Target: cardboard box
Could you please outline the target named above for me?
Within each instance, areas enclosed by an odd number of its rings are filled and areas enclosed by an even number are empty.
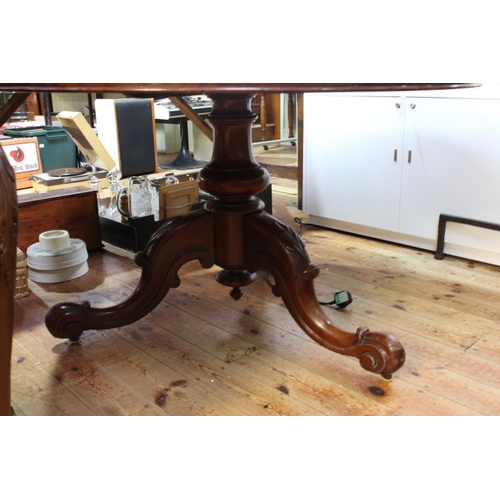
[[[110,155],[86,119],[81,112],[65,111],[61,111],[57,116],[60,122],[73,141],[80,151],[85,157],[88,162],[98,168],[104,168],[109,171],[115,167],[115,162]]]
[[[191,180],[186,180],[175,185],[170,185],[164,186],[159,189],[159,211],[160,219],[166,219],[188,213],[199,200],[199,189],[197,179],[193,179]]]
[[[32,188],[32,183],[30,177],[35,174],[42,174],[42,165],[39,150],[37,137],[29,137],[31,138],[9,139],[1,139],[0,145],[3,149],[8,159],[10,164],[14,170],[17,189]]]

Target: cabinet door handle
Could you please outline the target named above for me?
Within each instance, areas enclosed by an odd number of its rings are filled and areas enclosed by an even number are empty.
[[[412,152],[410,149],[408,152],[408,163],[411,163],[412,153]]]
[[[396,104],[395,102],[395,106],[398,110],[401,106],[401,105],[398,101]]]
[[[411,109],[415,109],[416,105],[415,103],[411,103],[410,106]]]
[[[398,151],[397,149],[394,149],[394,154],[393,161],[395,162],[397,161]]]

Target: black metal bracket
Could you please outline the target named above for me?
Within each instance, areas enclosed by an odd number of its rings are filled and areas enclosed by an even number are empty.
[[[446,226],[446,222],[451,222],[470,225],[483,228],[500,231],[500,224],[491,223],[467,218],[454,216],[445,214],[440,214],[439,220],[438,231],[437,244],[436,251],[434,257],[437,260],[442,260],[444,257],[444,245]]]

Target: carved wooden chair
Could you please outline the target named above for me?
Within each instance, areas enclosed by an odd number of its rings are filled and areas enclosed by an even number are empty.
[[[17,244],[17,194],[13,169],[1,147],[0,150],[0,319],[0,416],[11,415],[10,396],[10,371],[11,365],[15,286],[16,274]]]

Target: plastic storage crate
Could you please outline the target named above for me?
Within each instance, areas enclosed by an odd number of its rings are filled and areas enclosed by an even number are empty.
[[[20,129],[3,129],[4,135],[14,138],[21,138],[36,137],[38,140],[43,172],[47,172],[51,170],[63,168],[72,168],[76,166],[76,155],[77,149],[75,144],[64,128],[57,126],[48,126]]]

